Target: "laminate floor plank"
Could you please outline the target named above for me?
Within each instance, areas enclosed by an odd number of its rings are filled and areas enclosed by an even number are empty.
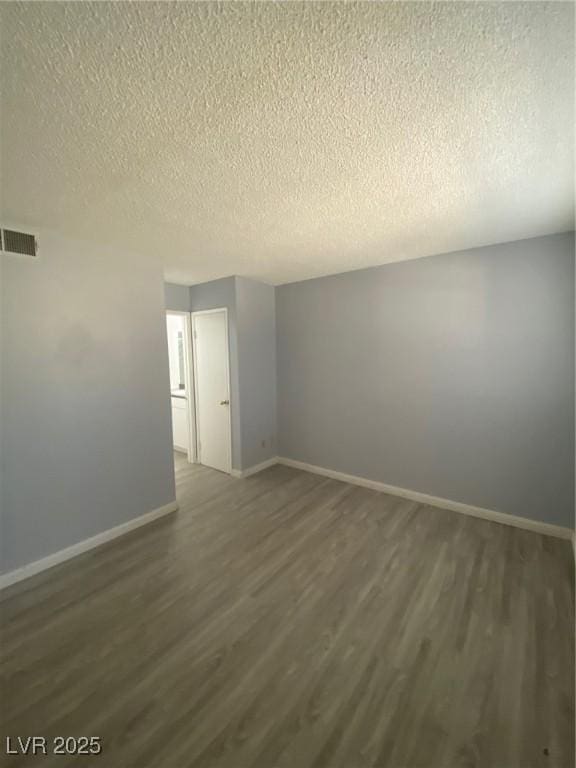
[[[194,464],[178,453],[174,463],[180,511],[5,591],[0,598],[1,632],[2,734],[13,736],[101,736],[102,756],[3,756],[5,766],[105,766],[109,768],[518,768],[574,768],[574,565],[570,543],[472,518],[278,465],[242,481]]]

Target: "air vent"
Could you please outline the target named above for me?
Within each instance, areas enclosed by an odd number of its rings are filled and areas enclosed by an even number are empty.
[[[37,257],[37,243],[34,235],[7,229],[3,229],[1,232],[0,246],[4,252]]]

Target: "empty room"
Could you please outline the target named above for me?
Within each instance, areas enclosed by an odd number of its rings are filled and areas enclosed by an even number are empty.
[[[7,768],[102,766],[109,768],[575,768],[575,5],[571,2],[172,2],[1,2],[0,10],[0,763]]]

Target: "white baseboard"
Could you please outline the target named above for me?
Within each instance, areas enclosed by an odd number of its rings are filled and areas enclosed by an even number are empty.
[[[281,464],[352,484],[380,491],[424,504],[464,514],[482,519],[568,540],[573,539],[574,533],[572,529],[524,518],[509,514],[486,509],[394,486],[353,475],[347,474],[283,457],[278,457],[277,461]]]
[[[272,457],[272,458],[243,470],[232,469],[231,474],[235,477],[240,479],[245,478],[257,473],[270,467],[278,463],[279,460],[278,457]]]
[[[178,503],[174,501],[117,526],[106,530],[90,538],[86,539],[41,559],[25,565],[10,572],[0,575],[0,590],[62,563],[145,525],[166,515],[178,510]]]
[[[478,518],[572,541],[573,548],[576,541],[575,532],[571,529],[457,502],[402,488],[283,457],[274,457],[266,461],[243,470],[232,470],[231,474],[238,478],[248,477],[278,463],[312,473],[397,496],[428,505],[472,516]],[[81,554],[178,510],[178,503],[174,501],[71,546],[0,576],[0,590],[73,558]]]

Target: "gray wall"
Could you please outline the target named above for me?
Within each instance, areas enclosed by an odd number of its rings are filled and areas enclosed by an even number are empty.
[[[189,287],[175,284],[165,283],[164,286],[164,298],[165,308],[168,310],[184,312],[190,311],[190,291]]]
[[[276,348],[275,325],[275,289],[271,286],[241,277],[236,277],[236,290],[240,398],[241,406],[240,414],[241,426],[242,464],[243,469],[260,463],[276,455]]]
[[[3,256],[1,321],[3,329],[1,405],[3,469],[2,499],[3,503],[2,570],[7,571],[36,560],[172,501],[175,497],[171,443],[168,369],[161,266],[144,257],[69,240],[48,232],[40,233],[40,258]]]
[[[560,525],[574,525],[574,233],[516,242],[416,260],[277,287],[278,423],[279,455],[453,500]]]

